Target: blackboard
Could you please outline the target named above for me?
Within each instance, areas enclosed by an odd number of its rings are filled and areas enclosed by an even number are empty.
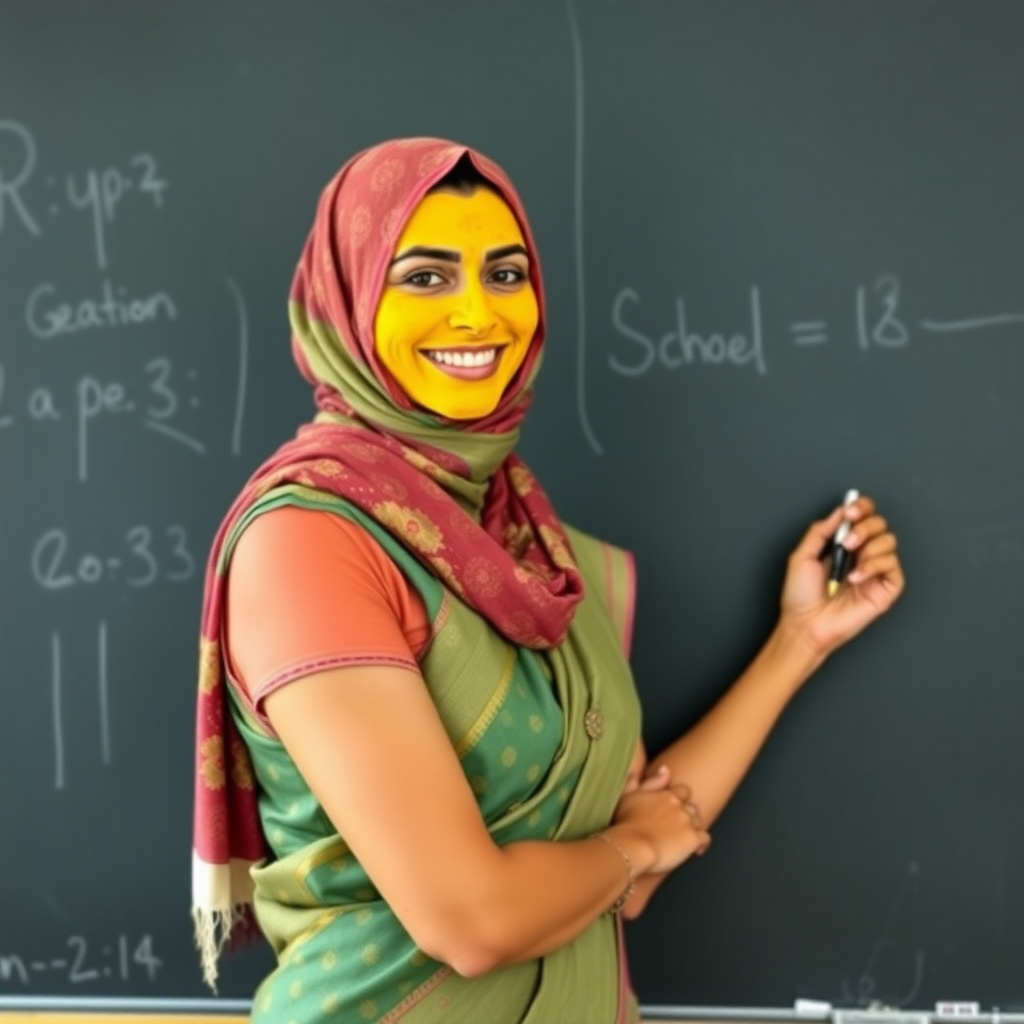
[[[716,832],[712,856],[676,874],[630,936],[633,977],[645,1007],[786,1008],[799,998],[929,1009],[940,999],[977,1000],[984,1009],[1024,1010],[1024,756],[1020,577],[1024,568],[1024,61],[1024,4],[1009,2],[754,0],[474,3],[6,0],[0,12],[0,592],[3,687],[0,691],[0,997],[203,998],[188,921],[193,699],[201,566],[214,527],[242,479],[311,412],[310,394],[290,364],[285,295],[320,187],[352,152],[388,136],[425,133],[465,140],[497,159],[520,186],[538,236],[551,306],[547,360],[521,447],[567,520],[636,551],[640,582],[634,661],[652,750],[691,723],[740,670],[771,626],[786,553],[807,524],[853,485],[875,496],[900,535],[909,588],[895,612],[828,663],[787,713]],[[270,959],[261,947],[229,959],[222,995],[246,1000]]]

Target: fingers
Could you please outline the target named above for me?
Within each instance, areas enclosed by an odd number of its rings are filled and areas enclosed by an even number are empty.
[[[698,805],[690,797],[689,791],[688,787],[682,787],[686,793],[681,792],[673,787],[684,811],[687,815],[694,829],[699,831],[703,829],[703,822],[701,813]]]
[[[792,553],[790,561],[795,562],[811,559],[819,560],[823,551],[833,538],[844,518],[850,522],[851,529],[843,543],[851,550],[888,531],[888,526],[884,518],[876,514],[876,504],[869,496],[862,496],[849,505],[839,505],[826,517],[812,523]]]
[[[667,765],[662,764],[643,780],[639,788],[645,791],[652,791],[668,788],[672,791],[695,830],[703,830],[703,820],[699,806],[692,798],[692,789],[684,783],[672,783],[670,775],[670,771]]]
[[[860,521],[870,516],[876,510],[876,504],[869,496],[860,496],[857,500],[844,507],[844,516],[852,521]]]
[[[850,550],[856,552],[856,560],[852,570],[847,577],[850,582],[856,584],[875,578],[883,582],[891,592],[899,593],[903,586],[903,573],[897,553],[898,541],[884,517],[873,513],[873,503],[870,510],[862,510],[863,518],[859,519],[842,543]]]
[[[836,531],[845,518],[858,523],[871,516],[875,509],[875,503],[869,497],[863,496],[849,505],[839,505],[826,517],[812,523],[792,553],[791,562],[820,558],[824,549],[831,541]]]
[[[856,520],[843,541],[844,546],[851,550],[858,548],[865,548],[873,542],[885,539],[889,539],[895,545],[895,536],[889,529],[886,519],[882,515],[874,514],[860,520]]]
[[[687,784],[673,784],[670,788],[675,795],[688,819],[692,829],[695,844],[693,852],[697,855],[702,855],[710,845],[711,839],[710,834],[704,826],[703,818],[699,806],[692,798],[692,791]],[[659,772],[669,773],[667,767],[663,765],[659,768]]]
[[[856,586],[874,581],[880,583],[891,598],[895,598],[902,592],[905,583],[902,568],[896,552],[875,557],[859,563],[846,579]]]
[[[683,784],[669,785],[669,771],[663,766],[643,780],[636,791],[621,798],[614,819],[617,825],[639,829],[655,854],[655,861],[649,870],[655,874],[671,870],[690,857],[702,854],[710,845],[710,836],[702,821],[698,805],[692,800],[690,788]]]

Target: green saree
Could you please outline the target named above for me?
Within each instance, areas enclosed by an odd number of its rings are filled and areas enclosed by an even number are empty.
[[[631,566],[625,553],[572,530],[566,530],[586,588],[565,642],[545,652],[511,645],[378,524],[346,501],[297,484],[269,492],[239,522],[224,551],[225,566],[236,538],[253,517],[284,503],[329,510],[359,523],[381,543],[423,598],[432,626],[432,639],[419,666],[495,842],[503,844],[530,839],[569,840],[581,838],[608,825],[639,737],[640,712],[624,650],[631,616]],[[252,1017],[255,1024],[361,1024],[391,1022],[473,1024],[623,1024],[637,1020],[637,1006],[628,985],[619,918],[605,913],[568,946],[543,958],[500,968],[480,978],[466,979],[419,951],[331,824],[282,745],[244,706],[231,686],[231,713],[249,752],[258,787],[260,820],[275,858],[253,869],[256,918],[278,956],[278,965],[255,994]]]

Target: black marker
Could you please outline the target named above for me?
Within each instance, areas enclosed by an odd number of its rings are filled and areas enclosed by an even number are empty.
[[[827,587],[828,597],[835,596],[849,568],[852,558],[852,554],[842,543],[852,527],[848,519],[843,519],[833,538],[831,556],[831,565]],[[843,506],[849,506],[859,498],[859,493],[855,488],[847,491],[843,501]]]

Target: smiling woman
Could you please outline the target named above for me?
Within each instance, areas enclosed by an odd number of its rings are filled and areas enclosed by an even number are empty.
[[[293,281],[290,302],[293,355],[315,392],[318,414],[256,471],[225,517],[210,554],[204,603],[197,710],[193,909],[206,980],[216,980],[218,951],[232,930],[264,933],[278,960],[253,999],[253,1024],[543,1023],[634,1024],[639,1006],[629,983],[621,920],[636,917],[669,872],[710,847],[708,829],[731,796],[783,708],[821,659],[891,605],[903,585],[893,537],[866,497],[812,526],[790,559],[779,624],[751,666],[704,719],[647,765],[640,739],[640,710],[628,660],[635,597],[632,556],[561,522],[542,486],[514,451],[545,341],[544,298],[534,241],[520,199],[500,167],[472,149],[442,140],[405,138],[359,153],[325,188]],[[855,523],[846,540],[856,551],[858,580],[827,601],[821,549],[844,515]]]

